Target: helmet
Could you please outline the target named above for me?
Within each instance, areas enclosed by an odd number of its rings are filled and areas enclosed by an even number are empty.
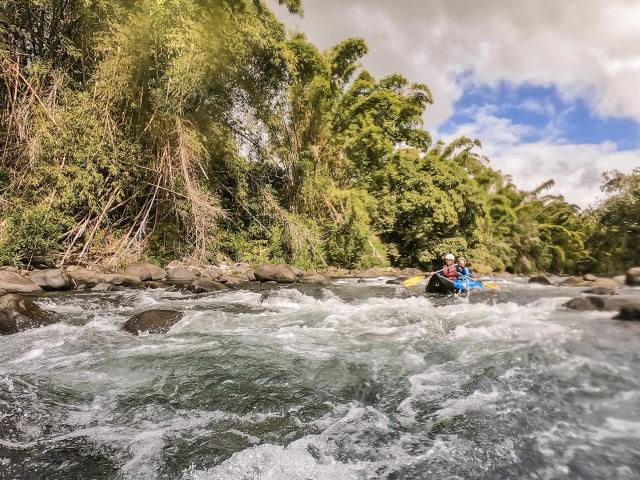
[[[445,255],[445,260],[455,260],[455,256],[452,254],[450,253]]]
[[[466,261],[465,257],[462,257],[462,256],[458,258],[458,261],[463,261],[467,262]]]

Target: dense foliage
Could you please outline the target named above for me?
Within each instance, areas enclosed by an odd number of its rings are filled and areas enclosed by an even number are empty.
[[[432,97],[426,85],[410,83],[399,74],[377,80],[358,63],[368,48],[361,39],[348,39],[326,51],[320,51],[302,35],[287,36],[283,26],[261,0],[162,1],[93,0],[0,0],[0,93],[2,112],[0,168],[0,261],[57,264],[98,259],[116,263],[143,256],[160,262],[186,256],[193,261],[286,261],[305,267],[339,266],[358,267],[388,264],[428,267],[438,263],[446,251],[468,255],[479,269],[526,271],[540,270],[567,271],[591,267],[587,237],[599,252],[623,255],[632,247],[638,224],[621,232],[623,206],[638,201],[638,176],[612,176],[605,185],[616,194],[600,208],[586,216],[560,198],[542,195],[546,185],[533,192],[522,192],[477,153],[481,143],[463,136],[450,144],[435,142],[421,124]],[[281,0],[293,14],[300,12],[300,0]],[[622,267],[624,260],[606,267]]]

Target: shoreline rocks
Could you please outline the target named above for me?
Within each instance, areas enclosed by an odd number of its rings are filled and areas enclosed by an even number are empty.
[[[18,273],[6,270],[2,270],[0,273],[0,289],[9,293],[37,293],[44,292],[42,288],[30,279],[23,276]]]
[[[286,264],[262,264],[253,271],[256,279],[264,283],[265,282],[274,281],[278,283],[295,283],[298,277],[292,268]]]
[[[46,291],[63,291],[72,289],[73,283],[70,277],[66,271],[61,269],[46,269],[44,270],[36,270],[29,272],[29,279]]]
[[[626,285],[631,286],[640,286],[640,267],[636,267],[629,269],[627,272],[625,282],[626,280]]]

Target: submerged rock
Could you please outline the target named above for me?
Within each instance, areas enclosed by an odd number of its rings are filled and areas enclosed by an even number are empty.
[[[532,283],[546,285],[554,285],[554,284],[547,276],[543,275],[538,275],[540,276],[535,276],[530,278],[528,282],[528,283]]]
[[[46,326],[60,321],[53,313],[45,311],[30,299],[16,294],[8,294],[0,297],[0,334],[7,335],[38,327]]]
[[[43,291],[41,287],[32,281],[32,280],[12,271],[2,270],[0,273],[0,289],[10,293],[38,293]]]
[[[163,269],[155,265],[148,263],[139,262],[131,265],[124,273],[128,275],[132,275],[138,277],[142,281],[160,281],[165,280],[167,276],[167,272]]]
[[[633,305],[622,307],[617,315],[612,318],[623,320],[631,320],[640,321],[640,301],[635,305]]]
[[[262,282],[274,281],[280,283],[294,283],[297,279],[295,273],[289,265],[283,264],[273,265],[275,264],[263,264],[254,270],[254,274],[256,279]]]
[[[224,284],[214,281],[203,278],[198,278],[192,282],[190,288],[195,293],[202,293],[226,290],[227,288]]]
[[[183,313],[177,311],[167,310],[149,310],[138,314],[130,318],[122,327],[122,329],[132,334],[137,335],[141,332],[145,332],[155,334],[162,334],[167,332],[173,326],[181,320]]]
[[[70,277],[65,270],[59,269],[48,269],[44,270],[36,270],[29,273],[29,278],[44,290],[49,291],[69,290],[73,288],[73,283]]]
[[[626,275],[626,284],[630,286],[640,286],[640,267],[635,267],[630,269],[629,269]]]

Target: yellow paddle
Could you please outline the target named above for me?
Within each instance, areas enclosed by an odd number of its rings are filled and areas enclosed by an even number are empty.
[[[426,278],[426,275],[418,275],[420,276],[416,276],[409,278],[402,282],[402,285],[406,287],[407,288],[409,288],[416,285]]]

